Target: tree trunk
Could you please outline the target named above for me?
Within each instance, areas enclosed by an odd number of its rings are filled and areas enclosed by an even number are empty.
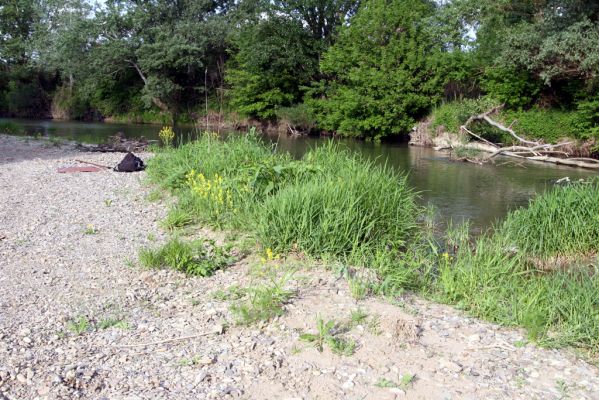
[[[168,105],[165,103],[160,99],[156,97],[152,96],[151,101],[163,112],[165,112],[171,114],[171,112],[169,109]],[[147,85],[147,78],[139,66],[134,62],[130,60],[125,60],[128,62],[133,66],[138,73],[140,77],[144,83],[144,85]]]

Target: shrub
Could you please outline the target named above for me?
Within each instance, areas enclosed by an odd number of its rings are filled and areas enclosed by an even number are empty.
[[[589,130],[581,129],[579,124],[580,116],[576,111],[564,111],[553,109],[540,109],[534,108],[526,111],[518,111],[506,110],[501,112],[500,117],[508,126],[515,121],[513,129],[520,134],[530,139],[541,139],[550,143],[554,143],[563,138],[582,139]]]
[[[434,108],[431,115],[432,117],[432,127],[436,128],[443,125],[448,132],[457,134],[460,130],[460,126],[464,124],[470,116],[480,114],[491,109],[500,104],[496,101],[489,98],[481,98],[477,99],[468,99],[444,103]]]

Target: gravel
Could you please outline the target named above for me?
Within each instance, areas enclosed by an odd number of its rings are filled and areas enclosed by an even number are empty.
[[[114,166],[123,154],[78,153],[70,144],[55,148],[51,143],[0,135],[0,336],[0,399],[346,399],[562,399],[599,399],[599,370],[566,350],[542,349],[526,343],[523,331],[498,327],[466,316],[451,308],[407,296],[394,305],[379,299],[353,300],[346,283],[328,272],[315,268],[298,271],[299,294],[286,308],[286,314],[270,322],[242,328],[232,324],[228,301],[214,300],[213,292],[235,284],[246,285],[251,261],[243,261],[209,278],[189,278],[171,271],[148,271],[138,266],[136,259],[138,248],[166,240],[166,234],[157,224],[166,214],[166,201],[150,202],[146,199],[152,188],[143,183],[145,173],[118,173],[108,170],[95,173],[58,174],[56,169],[77,164],[76,159]],[[322,353],[298,338],[301,333],[315,330],[317,315],[341,321],[359,307],[369,315],[366,321],[346,334],[357,342],[357,353],[348,357],[333,355],[327,347]],[[120,324],[103,328],[109,319]],[[414,376],[410,383],[401,384],[409,374]]]

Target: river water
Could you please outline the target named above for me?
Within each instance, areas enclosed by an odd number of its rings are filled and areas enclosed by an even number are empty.
[[[510,210],[526,205],[531,198],[550,187],[560,178],[567,177],[573,180],[593,176],[592,172],[568,167],[529,162],[523,163],[498,158],[495,164],[480,165],[451,161],[446,153],[404,144],[386,144],[347,140],[338,140],[349,148],[379,162],[385,162],[397,169],[408,174],[411,185],[419,192],[423,204],[432,204],[437,210],[440,221],[445,222],[451,220],[457,223],[468,221],[474,230],[485,230]],[[90,143],[97,143],[120,131],[128,137],[144,137],[156,140],[160,126],[154,125],[70,122],[63,121],[0,119],[0,121],[12,121],[23,127],[28,134],[60,137]],[[327,139],[308,137],[292,137],[284,136],[265,136],[265,139],[277,143],[278,151],[287,151],[295,157],[300,157],[309,149],[323,143]],[[198,131],[191,125],[176,128],[178,136],[191,137]]]

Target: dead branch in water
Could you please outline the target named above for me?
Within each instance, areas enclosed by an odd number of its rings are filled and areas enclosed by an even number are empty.
[[[571,144],[574,142],[564,142],[556,144],[546,144],[541,142],[528,140],[522,137],[515,132],[512,127],[516,121],[512,122],[508,127],[498,122],[493,120],[490,116],[498,112],[503,106],[494,107],[494,108],[484,113],[472,116],[460,127],[461,131],[465,132],[476,139],[492,146],[497,149],[493,151],[489,149],[490,155],[480,160],[480,163],[487,162],[499,155],[535,161],[547,162],[560,165],[565,165],[591,169],[599,169],[599,161],[591,158],[576,157],[570,158],[568,153],[558,149]],[[483,121],[500,130],[507,133],[519,142],[519,145],[515,145],[503,147],[488,140],[476,134],[469,129],[469,125],[476,121]],[[559,155],[564,158],[555,157]],[[472,162],[472,160],[464,160]]]

